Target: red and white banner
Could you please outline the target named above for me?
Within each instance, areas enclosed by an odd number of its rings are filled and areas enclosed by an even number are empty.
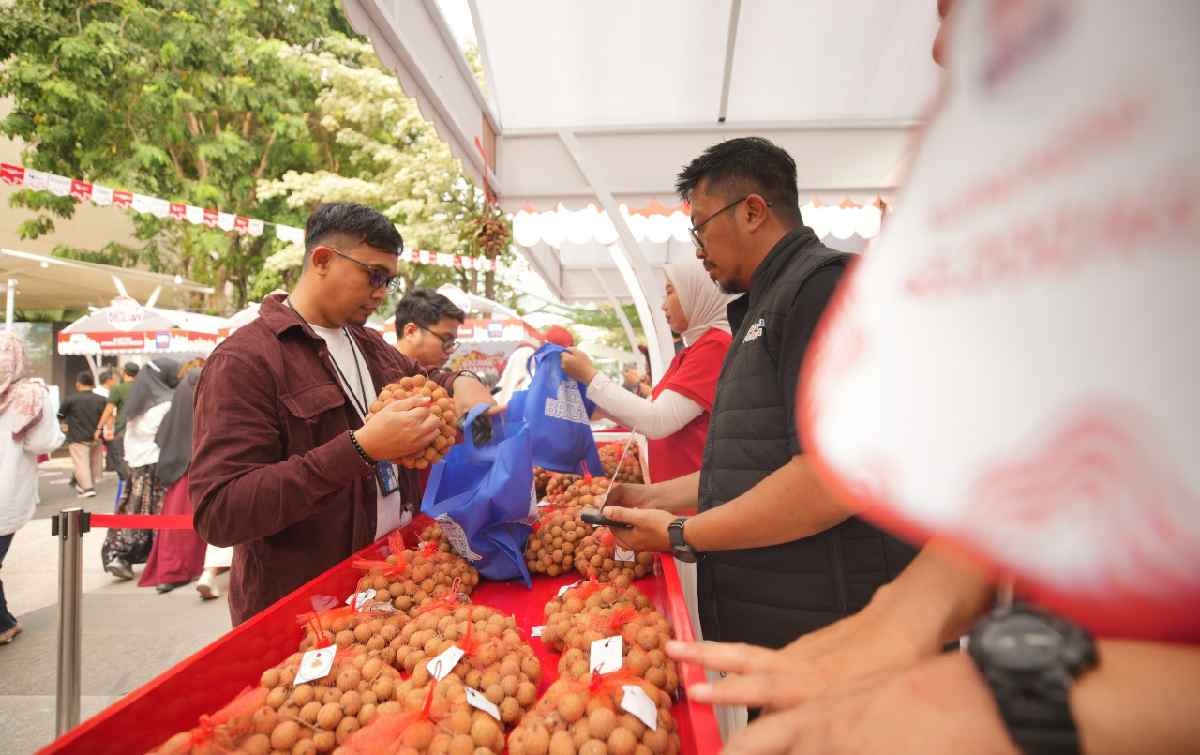
[[[58,196],[70,196],[81,202],[89,199],[98,206],[113,206],[153,215],[159,218],[186,222],[228,232],[258,236],[263,235],[266,223],[262,220],[183,203],[178,203],[147,195],[109,188],[80,179],[29,169],[17,164],[0,163],[0,181],[12,185],[39,191],[48,191]],[[492,260],[419,250],[406,251],[408,261],[421,264],[433,264],[460,269],[493,270]],[[302,245],[304,241],[304,230],[293,226],[274,224],[277,238],[285,242]]]
[[[214,333],[206,333],[176,329],[152,331],[124,331],[77,333],[58,333],[58,353],[65,355],[153,354],[172,353],[196,353],[207,355],[217,346],[219,336]]]
[[[1200,114],[1195,97],[1200,88],[1200,5],[1190,0],[1164,0],[1151,11],[1135,3],[990,0],[959,4],[948,58],[952,63],[938,112],[922,137],[898,211],[834,300],[806,362],[798,412],[803,436],[827,482],[881,523],[917,538],[945,535],[1001,571],[1012,572],[1035,599],[1084,623],[1100,635],[1200,642],[1200,313]]]

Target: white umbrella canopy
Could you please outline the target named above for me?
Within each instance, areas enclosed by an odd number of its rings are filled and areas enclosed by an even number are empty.
[[[107,307],[97,309],[83,316],[64,328],[58,335],[58,353],[66,355],[189,353],[207,354],[216,346],[220,334],[229,321],[225,318],[184,311],[143,306],[130,297],[118,297]]]

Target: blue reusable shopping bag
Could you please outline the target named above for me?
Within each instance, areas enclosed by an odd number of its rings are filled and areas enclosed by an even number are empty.
[[[586,388],[564,373],[561,362],[562,347],[547,342],[530,358],[533,375],[529,389],[515,393],[508,406],[508,416],[522,418],[532,440],[534,465],[553,471],[579,474],[582,463],[586,463],[588,471],[593,474],[603,474],[590,425],[590,417],[596,406],[586,398]]]
[[[457,445],[432,469],[422,502],[422,512],[437,521],[454,549],[486,578],[499,581],[519,578],[529,587],[531,582],[523,554],[531,528],[529,521],[535,503],[533,482],[532,439],[521,419],[500,415],[492,419],[493,438],[486,446],[476,447],[471,432],[465,432],[463,442]],[[476,418],[491,407],[485,404],[472,409],[465,424],[468,429]]]

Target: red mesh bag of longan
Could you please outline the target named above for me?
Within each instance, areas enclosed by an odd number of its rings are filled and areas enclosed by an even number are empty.
[[[569,634],[578,627],[588,627],[600,612],[628,605],[639,612],[653,610],[651,602],[636,586],[630,585],[622,588],[610,583],[602,583],[594,578],[577,585],[548,601],[545,607],[545,624],[542,637],[543,642],[556,651],[561,652]]]
[[[394,607],[399,611],[407,613],[433,599],[452,593],[470,594],[479,582],[478,572],[465,560],[433,541],[423,543],[415,550],[404,549],[398,532],[389,536],[389,554],[383,559],[356,559],[351,565],[367,573],[357,583],[357,592],[373,589],[390,596]]]
[[[214,755],[239,749],[245,750],[244,744],[249,739],[252,746],[264,743],[269,747],[271,741],[264,735],[256,735],[255,715],[264,705],[268,690],[261,687],[248,687],[228,704],[211,715],[202,715],[196,727],[190,730],[177,733],[153,750],[147,755]]]
[[[588,611],[569,627],[563,636],[556,638],[563,649],[558,668],[562,678],[579,679],[590,673],[589,663],[592,642],[619,635],[622,639],[622,668],[673,696],[679,688],[679,674],[677,664],[667,656],[665,648],[672,635],[669,623],[664,615],[652,608],[639,610],[629,603],[611,608]]]
[[[417,611],[392,643],[398,668],[411,675],[405,686],[424,687],[431,678],[428,664],[454,645],[465,653],[448,673],[458,678],[467,686],[478,690],[498,708],[503,723],[513,726],[534,703],[542,672],[540,663],[531,647],[522,639],[514,619],[486,606],[451,604],[447,601],[434,601]]]
[[[504,730],[502,724],[487,713],[468,704],[466,690],[458,676],[451,675],[438,682],[429,681],[424,687],[409,687],[401,694],[397,711],[378,716],[374,722],[349,738],[343,746],[334,751],[334,755],[498,755],[504,750]]]
[[[652,755],[679,755],[680,740],[676,723],[670,712],[671,700],[667,694],[627,672],[589,675],[581,680],[560,679],[551,685],[535,707],[508,737],[508,755],[635,755],[648,752]],[[625,687],[637,687],[653,706],[652,727],[621,706],[630,693]]]
[[[575,550],[574,562],[576,570],[586,578],[595,578],[602,582],[612,582],[622,588],[626,587],[634,580],[648,576],[654,572],[655,556],[652,552],[634,552],[621,550],[610,529],[598,527],[594,532],[581,540]]]
[[[266,695],[263,706],[254,713],[253,724],[258,740],[242,742],[241,751],[256,754],[278,751],[311,754],[331,752],[357,731],[372,722],[376,716],[400,711],[396,698],[401,681],[399,673],[380,658],[372,657],[358,645],[345,648],[338,648],[331,671],[324,677],[299,684],[294,683],[304,655],[297,653],[262,674],[260,684]],[[329,640],[322,640],[319,646],[327,644]]]
[[[393,460],[396,464],[409,469],[425,469],[442,459],[456,441],[458,416],[452,399],[443,387],[421,375],[415,375],[386,386],[382,389],[377,400],[370,406],[369,415],[375,415],[392,402],[415,396],[424,396],[430,399],[429,409],[440,419],[439,433],[428,447],[420,452]]]

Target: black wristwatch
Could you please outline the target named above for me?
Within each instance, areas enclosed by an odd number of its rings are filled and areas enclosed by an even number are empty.
[[[673,553],[676,558],[686,563],[693,563],[697,561],[698,554],[684,539],[683,529],[687,519],[682,517],[674,520],[668,525],[668,534]]]
[[[1080,755],[1078,735],[1070,707],[1070,686],[1085,672],[1095,667],[1098,661],[1094,643],[1087,631],[1071,622],[1024,604],[1016,603],[1010,607],[997,609],[978,622],[968,636],[968,653],[989,685],[1011,737],[1025,755]]]

